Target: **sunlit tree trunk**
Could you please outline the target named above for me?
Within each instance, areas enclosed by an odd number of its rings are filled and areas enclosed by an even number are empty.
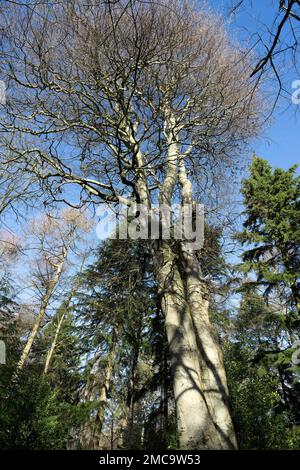
[[[199,357],[200,371],[200,388],[205,399],[209,417],[213,424],[215,438],[211,440],[211,436],[208,434],[206,443],[209,448],[234,449],[237,445],[234,429],[230,413],[229,398],[226,375],[223,359],[223,355],[217,333],[209,317],[209,297],[207,285],[201,278],[201,274],[199,268],[199,264],[193,252],[185,255],[184,271],[186,290],[186,294],[197,343]]]
[[[162,240],[158,243],[153,253],[156,261],[156,274],[159,292],[165,317],[165,322],[172,368],[174,394],[176,403],[177,423],[180,447],[186,449],[206,448],[211,449],[236,449],[236,439],[229,409],[226,376],[219,341],[209,318],[209,306],[207,289],[202,280],[198,261],[188,241],[182,240],[178,254],[174,252],[174,245]],[[171,206],[174,188],[177,180],[181,188],[182,204],[193,205],[192,184],[187,176],[184,158],[179,152],[175,129],[176,123],[171,111],[166,108],[166,135],[168,143],[167,170],[160,202]]]
[[[44,374],[47,374],[55,349],[57,345],[59,335],[66,315],[66,311],[63,311],[61,315],[58,320],[54,337],[49,350],[47,354],[44,369]]]
[[[171,368],[176,406],[178,434],[181,449],[230,449],[236,446],[235,436],[229,412],[228,403],[223,396],[223,388],[227,391],[226,379],[219,346],[214,336],[212,327],[208,318],[208,300],[201,298],[201,302],[197,304],[195,293],[191,302],[187,301],[186,283],[190,292],[194,284],[188,279],[190,274],[186,273],[185,283],[182,278],[174,255],[166,243],[162,242],[158,255],[157,280],[164,313],[171,361]],[[195,323],[196,317],[202,318],[200,322]],[[205,353],[211,362],[207,361]],[[219,381],[215,378],[218,373]],[[224,418],[224,423],[219,422]]]
[[[202,442],[204,446],[209,448],[232,449],[237,447],[235,433],[230,413],[227,381],[222,352],[217,334],[209,316],[209,296],[206,282],[202,279],[200,265],[195,253],[187,241],[182,241],[181,246],[180,260],[181,271],[185,288],[185,296],[196,341],[200,372],[198,386],[203,395],[207,412],[207,418],[212,424],[208,432],[203,432]],[[187,176],[184,159],[178,156],[178,177],[181,188],[183,204],[193,205],[192,185]]]

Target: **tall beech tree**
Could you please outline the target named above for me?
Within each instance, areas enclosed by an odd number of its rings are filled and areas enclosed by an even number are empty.
[[[1,167],[31,175],[31,190],[43,189],[44,201],[66,201],[71,204],[91,202],[143,204],[150,212],[157,201],[171,207],[174,202],[189,204],[205,200],[207,187],[218,184],[218,176],[230,175],[249,139],[256,135],[260,126],[262,103],[255,84],[249,81],[251,70],[249,56],[232,43],[221,20],[203,6],[177,0],[156,2],[130,1],[108,2],[84,0],[68,0],[52,3],[31,2],[30,10],[26,4],[7,4],[2,13],[5,60],[1,71],[7,84],[8,100],[1,113],[2,144],[7,149],[1,158]],[[152,252],[161,305],[165,317],[181,448],[236,449],[236,440],[228,404],[228,392],[221,348],[209,315],[209,295],[206,281],[202,276],[196,254],[191,250],[189,239],[177,244],[172,240],[154,240]],[[74,193],[70,196],[70,184],[80,189],[81,200],[74,203]],[[123,197],[131,192],[129,201]]]

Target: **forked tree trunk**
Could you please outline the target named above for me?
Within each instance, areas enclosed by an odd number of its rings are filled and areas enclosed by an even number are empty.
[[[189,243],[183,240],[181,253],[174,253],[170,241],[159,240],[153,252],[157,284],[165,319],[166,330],[171,361],[179,440],[181,449],[236,449],[237,443],[229,409],[226,376],[219,342],[209,318],[207,290],[201,279],[195,254],[188,251]],[[172,113],[171,106],[165,106],[165,131],[168,147],[166,165],[166,173],[158,202],[171,208],[175,187],[178,182],[181,188],[182,204],[193,204],[193,193],[192,184],[188,177],[185,165],[185,156],[180,154],[176,126],[176,120]],[[137,180],[137,190],[143,203],[151,208],[146,182],[140,176]]]
[[[55,289],[60,279],[63,268],[64,263],[69,249],[65,248],[62,257],[56,268],[53,278],[49,282],[46,291],[42,299],[40,308],[38,314],[35,319],[33,327],[25,345],[23,350],[19,361],[17,366],[17,370],[22,370],[28,357],[35,339],[40,329],[41,323],[45,316],[50,300]]]
[[[79,281],[77,280],[74,285],[72,290],[71,291],[63,308],[63,310],[60,317],[59,317],[55,332],[55,334],[52,342],[50,348],[47,353],[44,369],[44,374],[47,374],[55,350],[57,346],[58,340],[59,334],[60,336],[61,329],[65,319],[66,315],[71,304],[72,299],[76,291],[76,289],[79,285]],[[85,256],[82,261],[82,263],[79,271],[80,275],[82,272],[85,260]]]
[[[161,242],[160,247],[156,253],[156,275],[164,314],[171,361],[174,393],[176,405],[178,434],[181,449],[231,449],[236,448],[235,434],[229,412],[226,379],[220,348],[208,316],[208,302],[201,293],[201,299],[198,289],[201,284],[200,280],[195,280],[187,265],[183,276],[180,271],[176,257],[166,242]]]

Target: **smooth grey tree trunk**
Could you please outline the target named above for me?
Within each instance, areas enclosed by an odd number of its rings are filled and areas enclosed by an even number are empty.
[[[66,312],[64,311],[61,315],[58,321],[54,337],[49,350],[47,354],[43,373],[47,375],[50,365],[55,349],[57,345],[58,339],[61,329],[63,323],[65,318]]]
[[[219,342],[209,318],[209,305],[206,287],[202,280],[195,254],[189,251],[189,243],[182,240],[180,253],[173,252],[174,240],[158,240],[154,243],[153,256],[159,294],[164,315],[172,370],[174,395],[176,403],[177,423],[180,446],[183,449],[236,449],[236,439],[229,409],[226,376]],[[181,188],[182,204],[193,204],[193,194],[192,183],[187,176],[185,156],[180,154],[176,122],[171,106],[165,105],[165,134],[168,148],[165,165],[166,172],[159,196],[159,203],[171,207],[174,196],[174,192],[177,182]],[[129,141],[134,148],[139,168],[137,172],[136,187],[141,202],[151,211],[151,205],[147,183],[144,172],[144,158],[133,136],[129,134]]]
[[[186,288],[186,294],[197,342],[199,356],[200,370],[200,386],[205,398],[217,434],[218,434],[221,449],[233,449],[237,447],[235,432],[230,413],[229,397],[226,374],[224,364],[222,351],[218,335],[209,317],[209,295],[207,283],[202,280],[198,261],[194,253],[185,253],[184,272]]]
[[[176,403],[177,423],[180,447],[184,449],[236,449],[236,440],[228,403],[228,393],[225,373],[220,346],[208,315],[208,297],[204,294],[202,282],[195,274],[190,272],[190,266],[186,264],[183,273],[178,264],[178,260],[167,242],[162,241],[156,253],[156,274],[162,306],[165,316],[165,321],[171,361],[174,394]]]

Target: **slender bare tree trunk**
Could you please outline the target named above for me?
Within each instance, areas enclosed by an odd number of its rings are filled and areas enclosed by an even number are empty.
[[[54,337],[47,355],[44,368],[44,374],[47,374],[55,349],[57,345],[58,339],[60,332],[61,328],[65,318],[66,312],[64,311],[61,315],[58,321]]]
[[[61,259],[57,265],[53,278],[49,281],[47,286],[46,291],[42,299],[40,308],[38,314],[36,318],[31,332],[28,338],[25,346],[23,350],[19,361],[17,366],[17,370],[22,370],[28,357],[34,341],[38,333],[42,321],[45,316],[47,307],[48,307],[51,297],[59,281],[62,271],[65,260],[69,249],[65,246]]]
[[[54,337],[49,350],[47,354],[44,369],[44,374],[47,374],[55,349],[57,345],[58,339],[67,311],[70,306],[73,297],[75,293],[80,281],[77,281],[73,287],[73,288],[67,298],[66,303],[64,306],[64,309],[58,321]],[[81,274],[83,270],[85,260],[85,256],[82,261],[81,266],[79,272]]]
[[[107,403],[108,397],[108,393],[110,388],[112,375],[115,361],[116,347],[116,341],[117,333],[114,329],[112,336],[112,340],[110,349],[108,353],[107,360],[104,370],[103,377],[103,381],[100,387],[99,394],[99,401],[97,413],[95,422],[93,427],[94,431],[92,434],[92,440],[91,438],[90,448],[97,450],[101,449],[102,431],[105,419],[105,411]]]
[[[114,354],[115,352],[113,347],[110,352],[107,360],[107,364],[105,368],[104,374],[104,378],[103,383],[100,389],[99,400],[99,405],[97,415],[97,431],[101,434],[104,422],[104,415],[108,397],[108,391],[109,391],[114,361]]]

